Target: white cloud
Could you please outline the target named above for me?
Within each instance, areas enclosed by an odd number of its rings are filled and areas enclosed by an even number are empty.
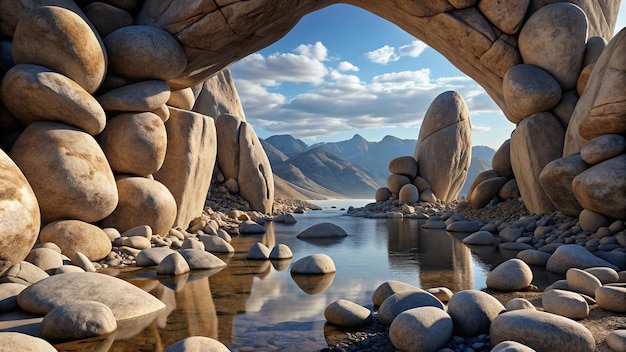
[[[382,47],[366,53],[365,56],[372,62],[385,65],[389,63],[397,61],[402,57],[409,57],[416,58],[420,56],[428,46],[423,42],[419,40],[415,40],[410,44],[400,46],[396,53],[396,48],[386,45]]]
[[[351,71],[358,72],[359,70],[359,68],[351,63],[346,61],[341,61],[337,68],[340,71],[344,72]]]
[[[318,61],[326,61],[328,58],[328,49],[319,41],[314,44],[300,44],[294,51],[303,56],[305,56]]]
[[[472,126],[471,128],[473,133],[480,132],[487,132],[491,131],[491,126],[481,126],[472,124]]]

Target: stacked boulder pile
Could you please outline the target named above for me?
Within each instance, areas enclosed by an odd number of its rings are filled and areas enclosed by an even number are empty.
[[[377,190],[375,197],[376,202],[384,202],[393,197],[401,203],[412,204],[420,202],[435,203],[440,202],[447,203],[456,199],[465,181],[471,158],[471,123],[468,109],[461,95],[453,91],[449,91],[441,94],[432,102],[425,115],[413,156],[404,156],[393,159],[388,166],[391,174],[387,179],[387,187],[382,187]]]

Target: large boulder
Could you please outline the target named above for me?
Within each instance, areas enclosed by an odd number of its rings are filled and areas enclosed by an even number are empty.
[[[45,67],[29,64],[19,64],[9,70],[2,81],[0,93],[4,104],[15,116],[21,122],[27,125],[35,121],[44,120],[56,121],[77,127],[92,135],[97,135],[104,129],[106,118],[105,112],[95,98],[79,85],[66,76]]]
[[[94,301],[78,301],[71,302],[58,306],[50,311],[43,319],[41,325],[40,336],[53,340],[77,340],[109,335],[117,330],[117,324],[113,313],[109,307],[102,303]]]
[[[393,321],[389,329],[389,337],[394,347],[402,351],[436,351],[440,349],[452,338],[453,330],[453,323],[451,318],[444,310],[427,306],[410,309],[399,314]]]
[[[195,103],[192,110],[201,114],[215,118],[223,114],[228,114],[239,117],[245,121],[245,114],[231,74],[228,68],[222,70],[194,88],[199,91],[196,96]]]
[[[543,189],[556,208],[565,215],[572,217],[578,217],[578,215],[583,209],[579,202],[575,198],[572,188],[572,182],[575,177],[589,167],[582,159],[580,154],[576,153],[565,157],[556,159],[548,163],[539,174],[539,180]]]
[[[140,177],[119,177],[116,183],[120,196],[118,205],[110,215],[101,221],[102,227],[112,227],[122,232],[138,226],[147,225],[151,227],[153,232],[160,235],[166,235],[172,227],[176,217],[176,202],[170,191],[160,182],[146,178]]]
[[[61,219],[75,219],[87,222],[97,222],[112,213],[118,202],[118,194],[112,171],[101,148],[92,136],[73,127],[53,122],[34,122],[25,129],[12,148],[10,155],[26,177],[38,199],[43,223]]]
[[[147,80],[141,82],[124,85],[108,91],[97,97],[98,102],[101,104],[105,111],[112,112],[137,112],[152,111],[157,109],[164,105],[169,100],[171,93],[170,88],[165,81],[159,80]]]
[[[123,27],[134,25],[134,20],[132,16],[129,12],[122,8],[102,2],[92,2],[83,8],[84,13],[100,35],[101,37],[105,37],[112,32]]]
[[[622,154],[593,166],[574,177],[572,183],[572,189],[574,195],[583,208],[614,218],[621,219],[626,218],[626,154]]]
[[[0,218],[4,219],[0,223],[0,276],[12,266],[20,262],[25,258],[37,239],[40,226],[40,210],[36,196],[27,180],[15,163],[2,151],[0,151],[0,168],[2,172],[0,176],[0,189],[3,195],[0,201]]]
[[[51,352],[57,352],[58,350],[44,339],[17,332],[0,332],[0,352],[24,351]]]
[[[424,306],[434,307],[438,309],[444,310],[444,304],[432,294],[422,289],[418,289],[414,290],[410,290],[397,292],[385,299],[378,309],[378,320],[381,324],[390,325],[399,314],[407,310],[419,307],[426,307]]]
[[[573,244],[559,246],[548,260],[546,264],[546,270],[557,273],[566,273],[568,269],[573,268],[585,269],[592,267],[609,267],[617,270],[618,268],[604,260],[594,255],[584,247]]]
[[[237,179],[239,171],[239,160],[240,150],[239,141],[240,127],[244,120],[243,118],[235,115],[223,114],[216,117],[215,124],[217,136],[217,162],[223,174],[225,179]]]
[[[169,189],[176,201],[177,207],[177,212],[174,227],[187,228],[191,220],[201,214],[204,206],[204,202],[210,186],[217,153],[217,141],[214,120],[209,117],[196,113],[175,108],[170,108],[170,117],[165,126],[167,133],[167,150],[163,164],[159,170],[153,174],[155,178]]]
[[[92,261],[98,261],[104,258],[110,253],[112,246],[110,239],[103,230],[96,226],[77,220],[59,220],[48,224],[40,231],[39,240],[42,243],[50,242],[55,244],[61,249],[61,253],[72,259],[78,251],[83,254]]]
[[[488,274],[486,282],[487,287],[494,290],[503,291],[516,291],[521,290],[529,286],[533,278],[532,272],[529,266],[523,261],[519,259],[510,259],[499,265]]]
[[[548,214],[556,209],[540,185],[539,176],[544,167],[550,162],[562,156],[564,131],[559,121],[551,114],[547,112],[534,114],[520,122],[512,134],[511,141],[511,162],[518,186],[526,207],[531,213],[540,214]]]
[[[53,6],[43,6],[35,8],[22,17],[17,25],[13,36],[12,55],[15,64],[28,63],[43,66],[61,73],[76,82],[88,92],[93,94],[103,81],[107,66],[107,57],[99,38],[86,22],[76,13],[61,7]]]
[[[393,174],[397,174],[406,176],[410,179],[414,179],[418,174],[418,166],[416,160],[411,156],[401,156],[395,158],[390,161],[388,167],[389,171]]]
[[[413,155],[419,166],[419,174],[430,182],[431,188],[436,198],[447,203],[457,198],[466,178],[471,158],[471,123],[468,109],[461,95],[452,91],[441,93],[431,104],[425,115],[420,131],[417,144]]]
[[[466,337],[475,336],[489,332],[490,324],[505,308],[497,299],[485,292],[476,290],[465,290],[454,294],[448,303],[448,314],[453,318],[455,334]]]
[[[324,222],[313,225],[304,230],[297,235],[297,238],[302,239],[312,239],[335,238],[342,238],[348,236],[345,230],[337,225],[328,222]]]
[[[562,92],[560,85],[554,77],[544,70],[537,66],[525,64],[513,66],[506,74],[503,81],[503,92],[505,101],[512,114],[522,119],[538,112],[549,110],[558,104],[561,98]]]
[[[247,122],[242,122],[240,126],[239,137],[239,168],[237,178],[239,185],[240,194],[250,205],[251,209],[266,214],[271,213],[273,208],[274,194],[274,183],[272,169],[266,154],[256,134],[251,126]]]

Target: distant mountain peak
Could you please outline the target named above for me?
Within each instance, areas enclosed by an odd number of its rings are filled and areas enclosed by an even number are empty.
[[[369,142],[366,139],[359,134],[354,134],[352,138],[351,139],[351,140],[358,141],[362,141]]]

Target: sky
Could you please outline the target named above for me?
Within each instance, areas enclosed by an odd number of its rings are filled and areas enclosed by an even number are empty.
[[[428,107],[435,97],[444,91],[455,90],[463,96],[469,108],[472,125],[472,145],[485,145],[496,149],[509,137],[515,126],[506,119],[498,107],[478,84],[456,68],[444,57],[422,42],[386,20],[351,5],[337,4],[307,15],[284,37],[272,45],[237,62],[230,67],[248,121],[261,139],[274,135],[289,134],[309,144],[347,140],[357,133],[369,141],[377,142],[388,134],[404,139],[417,139],[421,122]],[[626,1],[622,1],[615,31],[626,27]]]

